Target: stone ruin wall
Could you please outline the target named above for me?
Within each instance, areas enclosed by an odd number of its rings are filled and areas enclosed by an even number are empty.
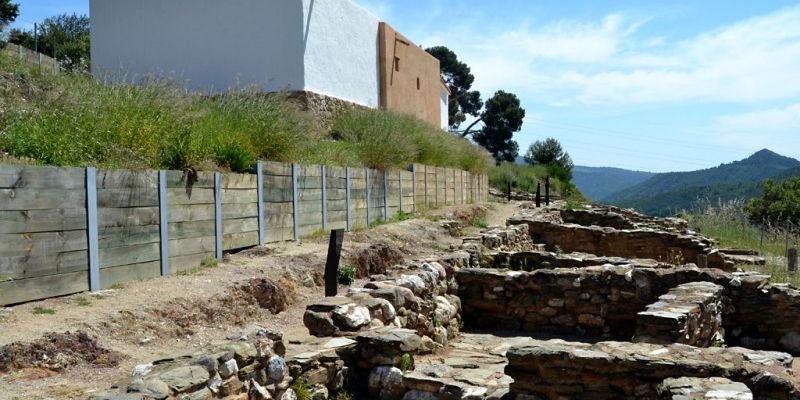
[[[665,221],[671,232],[638,228],[649,221],[643,217],[632,223],[636,230],[590,227],[589,238],[598,231],[626,238],[609,248],[579,248],[586,253],[547,252],[551,245],[539,245],[533,224],[555,232],[566,244],[576,239],[561,232],[561,224],[519,220],[505,228],[490,228],[477,237],[465,238],[461,248],[443,257],[393,268],[394,278],[379,276],[364,286],[308,306],[303,322],[320,339],[313,350],[286,355],[281,335],[259,330],[253,341],[231,343],[214,351],[164,363],[155,362],[116,390],[126,393],[160,393],[152,398],[231,398],[296,400],[295,384],[304,381],[314,400],[325,400],[346,389],[357,396],[395,400],[486,399],[486,389],[463,383],[445,383],[413,372],[414,356],[442,352],[464,327],[519,333],[524,336],[541,334],[623,341],[591,344],[533,340],[509,349],[505,373],[513,379],[509,394],[519,399],[680,399],[724,391],[729,399],[800,399],[790,368],[791,358],[787,353],[714,346],[720,343],[800,353],[800,292],[785,285],[770,285],[767,276],[726,272],[716,268],[702,269],[693,265],[675,266],[662,261],[626,257],[642,257],[641,252],[618,253],[625,240],[658,241],[661,249],[688,245],[687,254],[714,254],[712,244],[701,237],[680,233],[681,223]],[[568,231],[583,232],[586,227],[570,224]],[[612,225],[621,217],[611,216],[601,222]],[[582,220],[587,225],[601,220]]]

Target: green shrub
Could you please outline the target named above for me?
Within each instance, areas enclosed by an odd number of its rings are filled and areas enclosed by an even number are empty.
[[[229,168],[232,172],[242,173],[247,172],[253,164],[257,161],[253,151],[243,144],[239,143],[226,143],[219,146],[216,151],[215,157],[218,165]]]
[[[348,265],[344,265],[339,268],[337,272],[337,280],[339,284],[346,285],[351,285],[354,281],[355,274],[355,270],[352,266]]]
[[[398,367],[401,371],[406,372],[414,369],[414,361],[412,356],[408,353],[404,353],[400,358],[398,362],[397,369]]]
[[[55,310],[49,308],[37,307],[33,307],[35,308],[31,312],[35,315],[51,315],[55,314]]]
[[[479,215],[474,217],[471,222],[472,226],[479,228],[485,228],[488,226],[486,220],[485,216],[483,216]]]

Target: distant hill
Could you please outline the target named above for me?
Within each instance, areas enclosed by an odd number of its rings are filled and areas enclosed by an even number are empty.
[[[573,182],[584,195],[593,200],[597,200],[602,199],[610,195],[641,183],[652,177],[654,173],[648,172],[627,170],[618,168],[602,167],[575,166],[573,170]]]
[[[602,202],[633,208],[648,214],[660,216],[673,215],[677,210],[690,209],[700,201],[726,201],[738,198],[748,199],[757,196],[761,193],[761,183],[768,178],[784,178],[790,176],[800,176],[800,161],[764,149],[743,160],[721,165],[713,168],[696,171],[657,174],[643,182],[605,197]]]

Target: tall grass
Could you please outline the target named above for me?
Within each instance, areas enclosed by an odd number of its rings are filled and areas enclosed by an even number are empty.
[[[258,159],[288,162],[317,163],[345,166],[366,166],[383,169],[393,167],[404,168],[415,162],[432,165],[453,167],[483,173],[491,166],[488,154],[476,145],[410,117],[376,110],[352,110],[341,113],[332,120],[333,132],[323,131],[317,120],[283,95],[266,95],[250,89],[234,90],[223,95],[206,95],[189,92],[168,81],[149,81],[135,85],[126,83],[107,85],[86,74],[70,73],[54,76],[44,75],[5,56],[0,56],[0,83],[8,81],[16,84],[0,86],[0,151],[17,158],[29,158],[40,164],[64,166],[96,166],[108,168],[159,168],[180,169],[186,167],[201,169],[225,168],[239,172],[247,170]]]
[[[337,115],[333,121],[333,134],[344,142],[349,144],[366,166],[374,168],[406,167],[412,160],[426,165],[450,166],[470,171],[484,173],[492,166],[492,158],[485,150],[457,135],[443,131],[419,120],[404,115],[372,109],[351,109]]]
[[[768,263],[764,266],[746,266],[746,270],[772,275],[772,282],[787,282],[792,284],[796,287],[800,287],[800,273],[788,273],[786,256],[787,242],[788,238],[788,247],[797,247],[800,242],[797,232],[789,232],[788,237],[786,229],[764,227],[762,240],[762,227],[751,223],[744,209],[745,202],[740,199],[726,202],[714,204],[707,202],[691,212],[685,212],[680,215],[689,221],[690,228],[718,241],[719,247],[745,248],[758,250]]]

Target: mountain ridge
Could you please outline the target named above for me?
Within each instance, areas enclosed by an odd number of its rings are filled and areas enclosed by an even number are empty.
[[[679,210],[692,208],[702,201],[709,202],[727,201],[737,198],[747,199],[760,195],[762,181],[772,178],[781,179],[791,176],[800,176],[800,161],[776,153],[767,149],[763,149],[742,160],[722,164],[716,167],[694,171],[656,174],[643,182],[605,197],[599,201],[620,206],[633,208],[648,214],[660,216],[670,215]]]

